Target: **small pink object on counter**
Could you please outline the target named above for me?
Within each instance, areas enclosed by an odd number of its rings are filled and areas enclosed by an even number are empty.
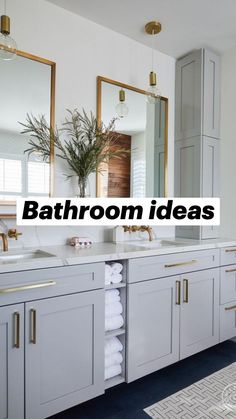
[[[73,237],[69,239],[69,243],[71,246],[80,247],[87,247],[92,245],[92,241],[87,237]]]

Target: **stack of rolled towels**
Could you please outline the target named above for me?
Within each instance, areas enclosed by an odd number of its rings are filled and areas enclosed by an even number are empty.
[[[122,369],[121,365],[123,361],[123,357],[122,354],[123,346],[119,339],[117,337],[113,337],[105,340],[105,380],[107,380],[121,374],[122,370]]]
[[[113,290],[109,290],[105,291],[105,332],[115,330],[121,328],[124,324],[124,319],[122,315],[123,311],[123,307],[121,302],[120,299],[120,291],[117,289],[111,289]]]
[[[122,274],[123,266],[122,264],[117,262],[115,262],[108,264],[107,262],[105,265],[105,285],[120,283],[122,280]]]

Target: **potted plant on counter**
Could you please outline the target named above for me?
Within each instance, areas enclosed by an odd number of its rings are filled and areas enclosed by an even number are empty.
[[[50,156],[51,142],[53,140],[57,156],[65,161],[71,172],[65,175],[69,178],[76,175],[78,179],[79,197],[86,197],[86,187],[90,173],[102,172],[102,165],[108,163],[111,158],[122,158],[127,154],[128,150],[117,147],[113,147],[117,142],[120,136],[115,130],[115,123],[116,119],[112,119],[107,126],[97,120],[93,113],[87,114],[84,109],[81,113],[76,109],[72,111],[67,109],[67,115],[61,129],[51,130],[44,116],[36,117],[27,113],[26,123],[20,123],[24,127],[22,134],[29,135],[28,143],[29,147],[26,151],[29,155],[33,153],[42,156],[43,161],[49,161]]]

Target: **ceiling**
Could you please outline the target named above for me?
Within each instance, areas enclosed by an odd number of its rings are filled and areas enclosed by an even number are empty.
[[[155,48],[171,56],[178,57],[188,52],[193,49],[201,47],[210,47],[219,53],[236,46],[236,0],[119,0],[47,0],[117,32],[125,35],[145,45],[151,46],[153,41],[150,36],[147,36],[144,31],[144,24],[151,20],[159,20],[162,24],[163,29],[160,35],[156,37]]]

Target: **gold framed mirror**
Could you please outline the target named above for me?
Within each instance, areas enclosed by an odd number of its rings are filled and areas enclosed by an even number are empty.
[[[55,123],[55,95],[56,63],[52,61],[18,50],[15,59],[11,61],[0,61],[0,90],[3,95],[4,100],[1,101],[0,108],[0,218],[14,218],[14,208],[17,196],[53,196],[54,188],[54,145],[52,136],[50,148],[50,157],[48,162],[44,162],[40,160],[40,156],[29,156],[25,151],[28,145],[26,136],[20,133],[23,129],[19,122],[25,123],[27,114],[31,114],[35,116],[44,115],[47,122],[53,130]]]
[[[117,118],[115,129],[119,134],[118,146],[130,149],[127,158],[119,159],[113,159],[107,164],[103,164],[100,171],[97,172],[96,181],[96,193],[97,197],[141,197],[149,196],[162,197],[168,197],[168,98],[162,96],[157,99],[150,98],[150,92],[101,76],[97,76],[97,117],[98,123],[103,123],[107,126],[113,117]]]

